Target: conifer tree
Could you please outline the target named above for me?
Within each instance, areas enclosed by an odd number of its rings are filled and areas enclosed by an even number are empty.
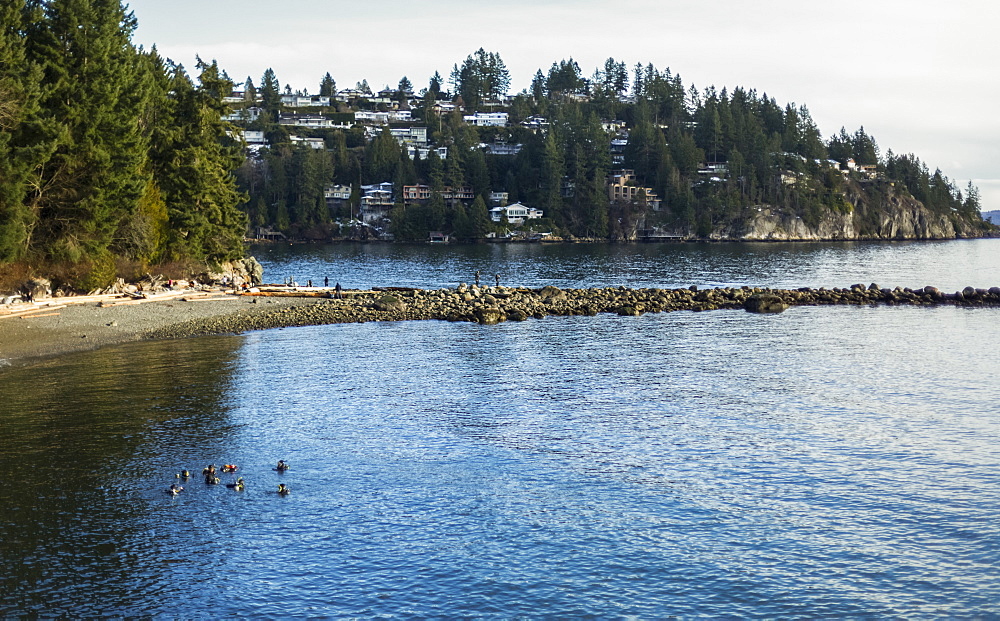
[[[163,131],[156,144],[156,159],[158,178],[167,203],[170,225],[168,248],[169,257],[219,261],[237,258],[243,254],[242,239],[246,229],[246,216],[236,207],[247,199],[236,187],[233,172],[242,160],[241,148],[226,133],[232,127],[221,118],[228,110],[221,97],[231,90],[232,84],[221,76],[216,62],[209,64],[198,61],[200,88],[195,86],[182,67],[175,67],[171,80],[169,129]]]
[[[321,96],[334,97],[336,94],[336,82],[328,71],[321,80],[318,94]]]
[[[114,268],[111,252],[119,227],[132,216],[149,183],[149,169],[146,164],[149,137],[144,125],[149,93],[148,65],[129,41],[136,21],[116,0],[53,0],[43,5],[42,19],[28,25],[28,50],[45,72],[38,102],[53,122],[47,124],[50,137],[57,137],[57,146],[36,183],[32,200],[37,205],[39,222],[37,233],[51,258],[74,263],[91,262],[96,285],[111,279]]]
[[[54,137],[41,131],[39,116],[41,112],[38,102],[41,68],[27,58],[25,47],[24,24],[26,9],[23,0],[11,0],[0,6],[0,262],[19,260],[27,254],[37,222],[36,206],[29,199],[29,188],[32,180],[50,155],[55,143]]]

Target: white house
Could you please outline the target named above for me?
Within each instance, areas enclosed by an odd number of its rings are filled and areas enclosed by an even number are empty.
[[[373,124],[384,125],[389,123],[389,112],[367,111],[358,111],[354,113],[355,121],[360,122],[372,123]]]
[[[350,129],[350,124],[339,124],[335,123],[331,120],[319,115],[282,115],[279,119],[279,124],[285,126],[292,126],[313,128],[326,129],[338,128],[341,129]]]
[[[288,94],[281,95],[281,103],[286,106],[293,107],[327,107],[331,105],[330,97],[326,96],[308,96]]]
[[[266,144],[264,132],[259,130],[245,130],[243,133],[243,138],[248,145],[262,145]]]
[[[543,214],[542,210],[526,206],[518,202],[511,205],[501,206],[490,209],[491,220],[495,222],[500,222],[505,214],[507,221],[512,224],[522,224],[525,220],[542,218]]]
[[[508,114],[505,112],[492,112],[488,113],[478,112],[472,115],[466,115],[462,117],[466,123],[481,127],[495,126],[496,127],[505,127],[508,122]]]
[[[262,112],[261,108],[252,106],[246,108],[238,109],[231,111],[228,115],[223,116],[223,120],[234,122],[251,122],[257,120]]]
[[[448,153],[448,147],[438,147],[434,148],[428,147],[421,147],[411,144],[406,146],[408,156],[412,161],[418,154],[421,160],[427,160],[430,153],[434,151],[441,160],[447,159]]]
[[[321,138],[301,137],[292,135],[288,137],[293,145],[302,145],[310,147],[317,150],[321,150],[326,148],[325,140]]]

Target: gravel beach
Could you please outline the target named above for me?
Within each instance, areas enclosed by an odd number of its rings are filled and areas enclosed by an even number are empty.
[[[206,299],[150,301],[132,305],[100,305],[96,303],[70,304],[62,308],[55,308],[66,300],[57,298],[46,301],[54,305],[50,311],[43,306],[28,316],[0,316],[0,366],[29,363],[37,359],[149,338],[152,332],[194,322],[221,318],[232,314],[243,315],[265,314],[278,308],[313,303],[311,299],[284,297],[262,299],[228,295]],[[28,307],[23,304],[13,306]]]
[[[622,287],[595,289],[472,287],[462,285],[456,289],[428,290],[398,288],[369,291],[345,291],[343,299],[333,299],[332,292],[323,289],[252,291],[239,295],[218,290],[162,294],[149,299],[113,298],[54,298],[45,302],[48,306],[18,304],[0,308],[0,366],[29,363],[34,359],[145,339],[167,339],[298,326],[377,321],[442,320],[486,324],[542,318],[554,315],[594,315],[608,312],[626,316],[675,311],[744,310],[757,313],[779,313],[792,306],[840,305],[890,305],[1000,307],[1000,286],[988,290],[969,288],[947,294],[933,287],[889,289],[858,284],[849,288],[780,290],[744,287],[736,288],[629,289]]]

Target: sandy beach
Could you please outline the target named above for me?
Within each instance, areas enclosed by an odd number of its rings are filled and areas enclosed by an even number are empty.
[[[53,298],[31,304],[22,303],[0,306],[0,366],[29,363],[34,360],[60,354],[93,349],[148,338],[152,332],[195,321],[231,315],[262,315],[283,307],[314,303],[310,298],[272,297],[264,299],[236,295],[218,290],[205,292],[185,292],[162,299],[138,300],[109,296],[99,301],[70,298]]]

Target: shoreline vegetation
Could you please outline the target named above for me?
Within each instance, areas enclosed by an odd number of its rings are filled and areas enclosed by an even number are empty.
[[[462,284],[455,288],[429,290],[398,287],[375,288],[371,290],[344,290],[340,299],[332,288],[268,285],[242,291],[216,287],[146,294],[116,294],[56,297],[34,302],[17,302],[0,305],[0,367],[26,364],[56,355],[143,340],[160,340],[212,335],[240,334],[250,331],[300,326],[379,321],[437,320],[491,324],[556,316],[612,314],[627,316],[678,311],[742,310],[758,313],[778,313],[792,306],[843,305],[884,305],[1000,307],[1000,287],[981,289],[968,287],[950,294],[930,286],[917,289],[858,284],[848,288],[822,288],[777,289],[748,287],[703,289],[696,286],[674,289],[612,287],[585,289],[481,287]]]
[[[137,16],[119,0],[11,0],[0,7],[0,201],[0,293],[39,277],[68,293],[92,292],[155,270],[171,278],[199,278],[199,269],[245,257],[247,238],[322,241],[338,238],[408,242],[477,242],[490,238],[575,241],[956,239],[992,236],[1000,230],[982,219],[979,189],[970,182],[965,189],[915,156],[883,149],[863,127],[824,137],[805,105],[786,103],[748,86],[694,88],[669,68],[608,58],[589,78],[573,58],[552,62],[518,92],[499,53],[479,49],[455,65],[447,81],[435,69],[423,89],[404,75],[396,86],[373,92],[365,79],[352,88],[339,88],[329,71],[318,82],[318,95],[282,84],[269,67],[258,81],[235,82],[215,60],[186,67],[131,42]]]

